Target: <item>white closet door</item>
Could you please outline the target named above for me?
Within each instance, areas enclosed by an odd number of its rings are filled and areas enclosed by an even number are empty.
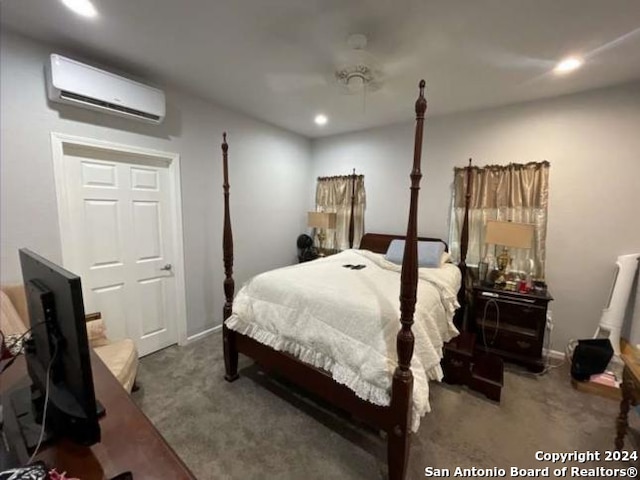
[[[145,355],[177,342],[176,284],[173,268],[175,247],[173,243],[169,167],[159,162],[152,162],[127,153],[65,145],[63,159],[63,184],[69,231],[63,237],[70,241],[73,249],[66,248],[65,267],[81,276],[86,312],[101,311],[110,336],[115,339],[128,337],[135,341],[141,355]]]

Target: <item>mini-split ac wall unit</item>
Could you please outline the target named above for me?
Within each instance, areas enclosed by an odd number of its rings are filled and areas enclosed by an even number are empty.
[[[165,96],[163,91],[56,54],[51,54],[47,67],[47,88],[49,99],[54,102],[67,104],[155,124],[161,123],[165,115]]]

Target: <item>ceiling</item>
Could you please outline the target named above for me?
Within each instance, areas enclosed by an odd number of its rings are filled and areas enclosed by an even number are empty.
[[[419,78],[426,78],[429,115],[464,111],[560,95],[640,79],[640,1],[634,0],[279,0],[134,0],[92,0],[100,15],[92,20],[74,15],[58,0],[1,0],[0,9],[2,26],[155,82],[179,86],[218,103],[311,138],[412,119]],[[366,95],[346,95],[336,87],[333,74],[336,57],[347,49],[346,38],[355,32],[368,35],[368,51],[376,57],[386,73],[383,87]],[[570,54],[583,56],[586,60],[582,69],[561,77],[550,72],[557,61]],[[330,121],[321,128],[312,122],[317,113],[325,113]]]

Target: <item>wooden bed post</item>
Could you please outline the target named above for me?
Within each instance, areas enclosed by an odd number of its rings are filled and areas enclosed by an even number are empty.
[[[238,363],[238,352],[236,346],[236,339],[235,332],[227,328],[224,322],[232,315],[232,309],[235,284],[233,277],[233,238],[231,224],[229,202],[229,190],[230,188],[228,176],[228,145],[226,139],[226,131],[223,134],[223,142],[221,146],[223,155],[223,168],[224,214],[223,241],[223,257],[225,276],[224,285],[225,301],[223,309],[223,345],[225,368],[225,381],[232,382],[238,379],[237,367]]]
[[[355,185],[357,177],[355,167],[351,176],[352,182],[351,201],[351,205],[348,238],[349,242],[349,249],[353,248],[354,236],[354,219],[355,197]]]
[[[468,251],[469,235],[469,212],[471,196],[472,166],[472,160],[470,157],[468,166],[466,169],[466,179],[465,208],[461,232],[460,249],[460,261],[458,265],[461,272],[461,287],[458,293],[458,302],[460,306],[454,318],[454,323],[459,330],[463,331],[467,331],[467,294],[466,290],[467,276],[467,270],[466,259]]]
[[[403,480],[406,474],[411,431],[413,377],[410,367],[414,346],[414,336],[411,329],[413,322],[417,294],[418,274],[417,251],[417,218],[419,186],[421,178],[421,161],[424,117],[427,107],[427,103],[424,97],[425,80],[419,82],[420,95],[415,104],[416,121],[413,168],[410,175],[411,181],[411,194],[409,215],[402,268],[400,292],[401,328],[397,336],[397,345],[398,365],[393,375],[391,405],[392,425],[388,434],[388,467],[390,480]]]

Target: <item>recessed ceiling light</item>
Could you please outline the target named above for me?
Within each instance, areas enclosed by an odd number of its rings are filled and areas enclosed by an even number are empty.
[[[558,74],[563,74],[571,72],[581,67],[583,63],[583,60],[577,57],[568,57],[559,62],[554,69],[554,72]]]
[[[97,11],[95,7],[90,0],[62,0],[62,3],[68,8],[77,14],[85,17],[92,18],[97,16]]]
[[[317,114],[314,120],[316,124],[321,126],[326,124],[328,120],[327,116],[323,114]]]

